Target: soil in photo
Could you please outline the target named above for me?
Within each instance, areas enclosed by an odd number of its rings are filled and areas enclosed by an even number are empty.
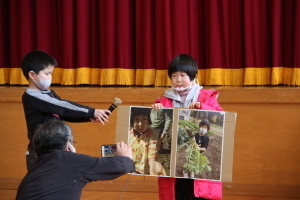
[[[221,161],[222,147],[222,137],[218,135],[214,134],[208,134],[208,135],[210,139],[207,151],[205,153],[210,163],[209,166],[211,166],[211,171],[205,171],[201,174],[195,174],[194,178],[202,179],[219,180],[220,180]],[[182,147],[177,153],[176,168],[176,172],[175,176],[178,177],[183,177],[183,165],[186,161],[185,154],[186,156],[186,147]],[[188,175],[190,178],[190,173]]]

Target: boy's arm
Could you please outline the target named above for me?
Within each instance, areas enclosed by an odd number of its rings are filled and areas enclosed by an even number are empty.
[[[73,122],[81,122],[90,121],[89,118],[94,118],[95,109],[88,106],[85,106],[71,101],[60,99],[54,92],[54,97],[51,97],[47,94],[43,94],[39,91],[33,90],[26,90],[26,93],[27,97],[25,97],[26,104],[29,105],[34,112],[38,112],[58,115],[60,119]]]
[[[73,122],[89,122],[89,121],[98,123],[102,123],[104,126],[104,122],[110,122],[106,119],[110,118],[107,116],[111,114],[111,112],[110,110],[98,109],[94,109],[94,117],[92,118],[75,118],[71,117],[71,118],[63,116],[64,120],[63,118],[64,121]],[[63,100],[52,90],[54,96],[58,99]],[[77,104],[77,103],[70,101],[68,102],[73,103]],[[69,100],[64,100],[67,101]],[[80,105],[79,103],[78,105]]]

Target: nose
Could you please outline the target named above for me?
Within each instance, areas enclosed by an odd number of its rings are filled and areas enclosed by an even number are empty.
[[[140,120],[138,123],[138,126],[141,126],[142,124],[142,122]]]

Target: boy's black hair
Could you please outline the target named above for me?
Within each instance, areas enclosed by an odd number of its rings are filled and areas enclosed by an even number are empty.
[[[33,141],[34,151],[37,153],[38,157],[39,157],[47,153],[49,153],[53,152],[57,150],[64,150],[66,146],[67,141],[72,141],[73,137],[71,129],[69,125],[68,124],[58,120],[51,120],[37,127],[37,128],[33,137]]]
[[[146,108],[132,107],[131,110],[130,123],[131,127],[133,127],[133,123],[134,123],[133,119],[134,117],[139,115],[143,115],[147,116],[148,120],[148,124],[151,124],[150,115],[150,108]]]
[[[207,130],[210,130],[210,124],[209,120],[205,119],[201,120],[201,122],[199,124],[199,129],[202,125],[206,125],[207,126]]]
[[[27,74],[31,71],[33,71],[37,74],[42,70],[50,65],[51,66],[57,66],[57,62],[56,61],[52,56],[45,52],[40,50],[35,50],[26,54],[23,58],[21,64],[22,71],[27,80],[29,79],[29,75]]]
[[[191,81],[194,80],[198,72],[198,66],[194,58],[193,59],[190,55],[184,54],[180,54],[173,58],[168,67],[168,75],[171,80],[171,77],[172,73],[180,71],[186,73],[189,77]]]

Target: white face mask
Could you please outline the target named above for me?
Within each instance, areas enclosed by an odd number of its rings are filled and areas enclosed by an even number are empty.
[[[38,88],[42,90],[45,90],[49,88],[51,84],[52,79],[51,78],[46,80],[46,79],[41,78],[40,76],[36,74],[38,77],[40,81],[41,82],[36,82],[33,78],[33,80]]]
[[[204,134],[207,133],[207,129],[205,128],[201,128],[200,127],[199,132]]]
[[[171,87],[177,91],[180,91],[189,90],[192,86],[194,82],[193,80],[190,85],[191,86],[185,87],[176,87],[176,88],[171,85]]]

